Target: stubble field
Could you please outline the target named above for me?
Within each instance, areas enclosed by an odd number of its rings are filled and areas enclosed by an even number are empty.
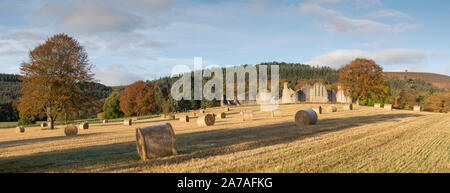
[[[123,126],[121,122],[111,122],[107,124],[91,124],[88,130],[80,130],[77,136],[67,138],[64,134],[64,126],[59,126],[54,130],[42,130],[38,127],[28,127],[24,133],[16,134],[14,128],[0,129],[0,172],[290,172],[450,172],[450,115],[444,114],[398,110],[387,111],[370,107],[356,107],[351,111],[344,111],[341,105],[337,105],[339,112],[321,114],[316,125],[301,127],[294,125],[293,118],[296,111],[312,107],[312,104],[280,105],[283,114],[282,118],[270,118],[270,112],[259,111],[259,106],[232,107],[225,119],[216,121],[216,125],[209,127],[197,127],[196,117],[191,118],[191,122],[187,123],[159,118],[139,120],[132,126]],[[178,149],[177,155],[145,161],[141,161],[137,154],[135,142],[135,128],[166,123],[171,123],[175,131]],[[250,109],[254,111],[254,120],[250,122],[243,122],[238,112],[243,109]],[[223,107],[206,110],[212,113],[223,112]],[[324,103],[322,107],[329,105]]]

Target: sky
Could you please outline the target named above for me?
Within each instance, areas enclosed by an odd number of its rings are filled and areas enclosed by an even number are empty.
[[[109,86],[126,85],[138,80],[150,80],[170,75],[175,66],[186,65],[193,69],[194,57],[202,57],[204,66],[212,65],[225,66],[277,61],[309,64],[315,66],[329,66],[336,69],[358,57],[373,59],[387,71],[400,71],[429,72],[450,75],[450,1],[432,0],[428,1],[398,0],[307,0],[300,1],[286,0],[132,0],[125,1],[119,0],[24,0],[18,1],[0,0],[0,73],[20,73],[19,67],[21,63],[28,60],[28,52],[54,34],[65,33],[77,39],[86,50],[93,65],[96,80]]]

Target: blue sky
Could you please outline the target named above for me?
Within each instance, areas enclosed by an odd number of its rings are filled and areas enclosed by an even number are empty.
[[[450,24],[450,1],[372,0],[313,0],[299,1],[277,0],[240,0],[218,1],[194,0],[131,0],[127,1],[115,0],[106,1],[94,0],[68,0],[62,1],[44,0],[40,1],[30,0],[14,1],[0,0],[0,73],[19,73],[20,63],[27,60],[27,52],[46,40],[50,36],[57,33],[66,33],[76,38],[86,48],[91,62],[96,66],[94,70],[97,80],[109,86],[128,84],[140,79],[145,80],[169,75],[175,65],[187,65],[193,67],[193,57],[202,56],[204,65],[216,65],[223,66],[245,64],[255,64],[272,61],[305,63],[316,66],[328,66],[338,68],[356,57],[372,58],[387,71],[410,71],[431,72],[450,75]]]

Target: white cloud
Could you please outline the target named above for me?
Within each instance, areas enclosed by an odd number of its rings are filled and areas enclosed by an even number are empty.
[[[397,10],[387,9],[381,9],[377,11],[366,15],[366,17],[373,18],[399,18],[410,19],[411,17],[407,14]]]
[[[334,68],[338,68],[348,63],[356,58],[363,58],[372,59],[379,64],[385,66],[385,67],[390,65],[392,66],[399,65],[408,66],[412,66],[417,65],[424,61],[430,56],[436,55],[435,53],[430,51],[421,50],[403,49],[390,49],[374,51],[366,51],[355,49],[353,50],[336,50],[329,53],[317,56],[311,61],[306,62],[304,63],[309,64],[315,66],[329,66]]]
[[[115,31],[131,31],[139,26],[143,22],[141,18],[134,14],[133,14],[99,1],[85,1],[87,0],[77,3],[71,13],[60,21],[61,26],[75,32],[86,33],[106,32]]]
[[[156,11],[169,8],[173,3],[173,0],[130,0],[124,1],[120,0],[120,2],[122,2],[129,6],[131,6],[135,8],[148,10],[155,11]]]
[[[95,75],[95,79],[101,81],[99,82],[108,86],[113,86],[128,85],[138,80],[144,80],[141,76],[134,73],[128,71],[123,65],[119,64],[112,64],[106,67],[96,67],[94,71]]]
[[[23,58],[27,56],[27,52],[32,49],[40,43],[46,40],[45,36],[40,34],[28,32],[26,31],[16,31],[1,35],[0,36],[0,55],[2,55],[8,57],[19,57]]]
[[[359,47],[370,48],[374,49],[372,48],[377,48],[384,45],[388,44],[389,42],[385,40],[382,40],[378,41],[370,43],[363,43],[356,45]]]
[[[393,33],[397,33],[418,28],[422,25],[415,24],[403,23],[399,23],[394,25],[390,25],[372,20],[366,19],[353,19],[342,15],[338,12],[332,9],[326,8],[321,5],[325,2],[330,2],[337,3],[345,1],[343,0],[322,0],[320,1],[310,1],[300,4],[300,12],[308,15],[312,15],[318,18],[318,21],[322,23],[326,27],[329,32],[334,33],[350,33],[361,34],[383,32]],[[389,10],[392,12],[395,10]],[[401,14],[399,12],[395,14]]]
[[[71,9],[70,10],[71,5],[67,2],[62,1],[58,1],[56,2],[49,2],[44,5],[38,10],[36,14],[41,17],[53,19],[56,18],[60,18],[66,15]]]
[[[266,10],[264,9],[268,8],[267,3],[268,3],[272,0],[252,0],[247,4],[249,8],[256,10]]]

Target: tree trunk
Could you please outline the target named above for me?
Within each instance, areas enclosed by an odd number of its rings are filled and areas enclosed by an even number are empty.
[[[54,129],[54,120],[51,116],[47,115],[47,117],[48,129]]]

